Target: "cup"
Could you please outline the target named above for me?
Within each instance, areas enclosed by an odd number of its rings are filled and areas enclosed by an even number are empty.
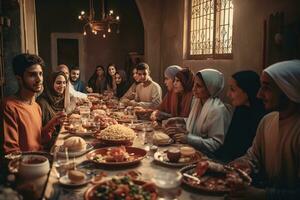
[[[154,174],[153,178],[151,180],[156,186],[158,193],[158,199],[171,200],[176,200],[177,198],[181,193],[180,185],[181,183],[182,178],[182,174],[179,172],[161,171],[159,172]]]
[[[61,148],[62,147],[59,146],[55,147],[53,157],[53,164],[55,168],[57,177],[58,178],[65,176],[69,170],[71,170],[75,168],[75,164],[74,162],[70,162],[68,152],[68,148],[64,148],[64,150],[63,152],[59,152]]]

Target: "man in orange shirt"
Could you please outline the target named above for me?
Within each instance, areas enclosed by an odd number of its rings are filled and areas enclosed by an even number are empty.
[[[36,94],[41,92],[43,88],[43,71],[42,67],[44,64],[43,60],[38,55],[26,54],[19,54],[13,60],[13,69],[18,82],[19,88],[17,93],[4,99],[2,104],[3,118],[3,125],[4,129],[2,133],[1,132],[2,149],[5,154],[21,151],[37,151],[43,149],[43,145],[50,141],[51,135],[55,126],[61,123],[61,119],[65,117],[65,113],[59,113],[51,120],[48,123],[45,127],[42,127],[42,114],[41,109],[35,100]]]

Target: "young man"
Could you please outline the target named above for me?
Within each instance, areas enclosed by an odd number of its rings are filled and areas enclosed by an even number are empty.
[[[70,81],[73,86],[75,90],[83,93],[86,93],[85,89],[85,85],[84,84],[80,79],[80,71],[79,67],[73,67],[72,69],[71,67],[70,74]]]
[[[162,99],[162,90],[160,86],[155,82],[154,82],[150,76],[150,70],[148,64],[144,63],[139,63],[136,68],[137,70],[137,76],[138,74],[140,85],[139,83],[136,87],[136,99],[132,101],[131,102],[132,105],[136,106],[140,106],[146,108],[156,108],[161,103]]]
[[[19,90],[15,95],[5,98],[1,108],[3,112],[2,118],[4,129],[1,133],[2,148],[4,153],[6,154],[14,152],[31,151],[37,151],[43,149],[43,144],[46,144],[50,139],[55,126],[61,123],[61,119],[65,117],[65,113],[59,113],[52,119],[48,123],[45,127],[42,127],[42,114],[41,109],[35,100],[36,94],[41,92],[43,85],[43,72],[42,67],[44,64],[42,59],[38,55],[24,54],[19,54],[13,60],[13,69],[19,85]]]
[[[261,76],[261,87],[257,95],[263,100],[266,110],[273,111],[263,118],[258,126],[256,136],[246,155],[233,162],[232,165],[262,174],[265,181],[266,189],[261,189],[249,187],[244,190],[231,194],[228,199],[253,199],[257,200],[262,199],[278,200],[289,199],[300,199],[300,108],[300,60],[292,60],[274,64],[264,70]]]

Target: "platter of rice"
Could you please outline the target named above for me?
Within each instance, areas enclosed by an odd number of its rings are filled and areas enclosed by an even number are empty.
[[[111,146],[118,145],[131,145],[133,140],[134,140],[135,135],[136,135],[134,131],[130,128],[120,124],[114,124],[116,125],[111,125],[101,131],[101,133],[97,135],[97,137],[103,144]]]

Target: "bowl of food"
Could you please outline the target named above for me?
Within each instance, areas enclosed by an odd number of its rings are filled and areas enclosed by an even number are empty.
[[[20,158],[19,163],[19,167],[18,171],[20,176],[23,177],[27,177],[31,178],[40,177],[48,174],[50,167],[49,161],[47,157],[40,155],[24,155]]]
[[[143,108],[139,108],[141,107],[137,108],[136,106],[135,110],[135,114],[139,120],[150,120],[150,117],[153,111],[153,109]]]
[[[119,124],[114,124],[116,125],[111,125],[106,128],[103,130],[101,132],[97,137],[100,141],[102,143],[105,145],[110,146],[129,145],[131,145],[133,141],[136,134],[135,133],[132,129],[123,125]]]

